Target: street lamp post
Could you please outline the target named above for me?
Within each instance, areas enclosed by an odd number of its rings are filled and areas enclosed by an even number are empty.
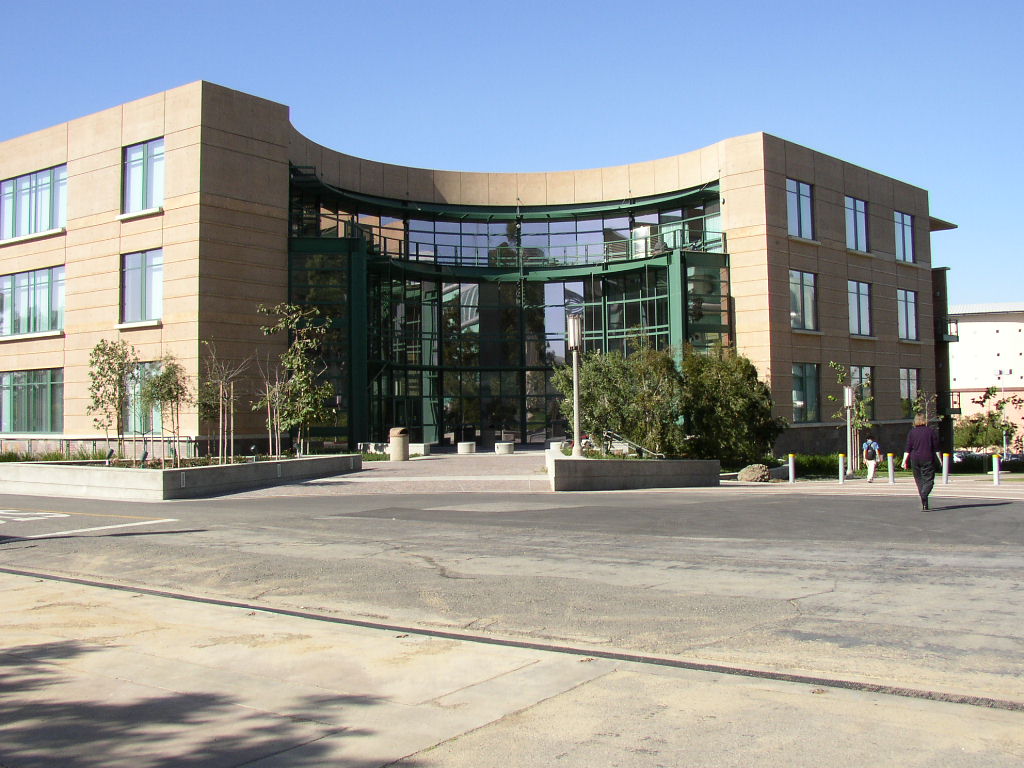
[[[853,452],[854,450],[852,428],[852,415],[855,404],[854,401],[854,391],[852,386],[844,386],[844,408],[846,416],[846,439],[847,457],[848,461],[846,471],[846,476],[853,477],[854,456]]]
[[[582,313],[569,313],[567,317],[567,326],[568,346],[572,353],[573,369],[573,442],[572,457],[577,458],[582,457],[580,422],[579,371],[579,355],[582,342]]]

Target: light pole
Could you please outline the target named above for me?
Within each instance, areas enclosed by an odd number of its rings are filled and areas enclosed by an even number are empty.
[[[844,386],[844,408],[846,416],[846,437],[847,459],[846,476],[852,476],[854,460],[853,451],[854,450],[852,432],[852,414],[854,407],[854,391],[852,386]]]
[[[579,370],[579,355],[582,342],[582,313],[567,314],[567,335],[568,346],[572,353],[573,369],[573,442],[572,457],[577,458],[582,457],[582,451],[580,425]]]

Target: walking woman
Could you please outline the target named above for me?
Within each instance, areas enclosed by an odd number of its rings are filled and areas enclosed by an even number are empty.
[[[941,460],[939,453],[939,440],[937,432],[928,425],[926,415],[918,413],[914,419],[914,425],[908,434],[902,465],[905,470],[909,459],[920,498],[922,510],[929,510],[928,497],[934,486],[936,459]]]

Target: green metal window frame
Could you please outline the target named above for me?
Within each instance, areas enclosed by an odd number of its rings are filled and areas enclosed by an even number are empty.
[[[845,196],[846,240],[847,248],[865,253],[869,251],[868,238],[868,229],[867,202],[850,196]]]
[[[126,323],[162,319],[163,275],[163,259],[162,248],[152,250],[122,254],[121,289],[121,322]]]
[[[903,415],[908,417],[913,415],[913,410],[914,402],[917,397],[920,390],[919,386],[920,380],[920,369],[912,368],[899,368],[899,378],[900,398],[903,411]]]
[[[787,226],[789,235],[806,239],[814,239],[812,185],[793,179],[787,179],[786,185],[787,195]]]
[[[896,260],[913,264],[916,260],[913,227],[914,219],[913,215],[894,210],[895,240]]]
[[[820,421],[820,363],[792,363],[792,381],[793,423],[811,423]]]
[[[65,266],[58,266],[50,268],[0,276],[0,337],[62,330],[64,322],[65,286]]]
[[[919,340],[918,306],[917,301],[918,292],[904,289],[897,289],[898,329],[898,337],[902,340],[915,341]]]
[[[848,280],[849,331],[852,335],[865,336],[870,336],[872,332],[871,313],[871,284],[853,280]]]
[[[0,372],[0,433],[8,434],[29,433],[42,433],[59,434],[63,432],[63,368]]]
[[[135,213],[160,207],[164,200],[164,140],[163,137],[124,147],[123,151],[122,194],[122,214]],[[139,153],[137,157],[133,156],[135,152]]]
[[[151,376],[159,372],[162,364],[158,361],[140,362],[129,382],[128,392],[123,419],[125,434],[151,436],[159,436],[162,428],[162,416],[160,406],[156,403],[149,409],[143,409],[141,405],[141,389],[146,380]]]
[[[801,330],[817,330],[816,274],[794,270],[789,270],[790,299],[790,310],[791,328]]]
[[[67,165],[63,164],[46,169],[0,181],[0,241],[59,229],[66,226],[67,180]]]

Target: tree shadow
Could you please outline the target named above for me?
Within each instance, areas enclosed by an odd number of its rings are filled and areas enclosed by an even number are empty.
[[[211,768],[245,765],[288,753],[288,766],[344,766],[366,765],[365,759],[336,758],[337,737],[358,738],[372,735],[374,731],[344,726],[345,713],[356,707],[370,707],[386,703],[385,699],[360,695],[307,696],[289,705],[287,713],[264,712],[231,695],[165,691],[157,695],[138,695],[142,687],[123,682],[116,669],[103,669],[104,689],[83,690],[96,679],[64,671],[85,656],[110,650],[110,646],[91,646],[74,640],[12,647],[0,651],[0,723],[4,724],[0,745],[1,768],[34,768],[38,767],[87,768],[116,764],[144,768]],[[395,758],[382,757],[381,765]]]

